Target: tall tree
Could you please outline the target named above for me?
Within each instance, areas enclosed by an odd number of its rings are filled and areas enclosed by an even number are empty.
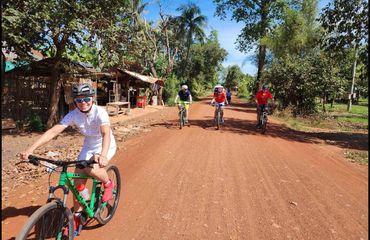
[[[245,77],[240,68],[238,65],[234,65],[230,67],[229,66],[228,71],[225,80],[225,84],[224,82],[225,87],[230,88],[237,86],[240,81]]]
[[[6,43],[8,49],[14,51],[20,56],[27,56],[31,48],[45,52],[51,49],[51,54],[55,61],[52,72],[52,89],[47,126],[49,129],[57,120],[58,104],[61,92],[62,80],[60,77],[61,60],[68,46],[72,49],[77,45],[82,43],[82,38],[88,31],[97,33],[102,29],[108,32],[116,31],[120,26],[115,24],[123,17],[124,10],[127,1],[123,0],[103,0],[98,2],[93,0],[71,1],[60,1],[62,0],[44,2],[40,1],[26,0],[10,0],[2,2],[3,20],[2,24],[3,30],[3,39]]]
[[[324,8],[320,20],[324,29],[327,31],[323,43],[325,49],[329,51],[335,51],[342,52],[349,48],[354,49],[354,59],[352,71],[352,79],[347,110],[350,111],[352,105],[356,72],[356,67],[359,53],[358,51],[362,46],[367,45],[368,35],[368,0],[333,0]]]
[[[129,13],[131,16],[132,26],[137,29],[142,21],[141,16],[145,9],[145,7],[149,4],[147,3],[143,3],[142,0],[129,0],[129,5],[128,9]]]
[[[179,28],[178,37],[184,40],[186,49],[185,62],[185,66],[181,68],[185,70],[188,63],[190,48],[193,43],[195,39],[201,42],[205,39],[204,27],[206,26],[206,22],[207,20],[206,16],[202,15],[199,7],[193,3],[189,3],[188,5],[182,5],[178,8],[176,10],[181,12],[181,15],[177,17]]]
[[[303,57],[312,51],[316,51],[319,49],[317,43],[319,39],[320,29],[318,23],[316,22],[317,6],[317,0],[302,0],[295,4],[287,5],[283,8],[281,20],[278,26],[265,37],[262,39],[262,43],[265,43],[270,50],[275,58],[283,57],[289,54],[299,55]]]
[[[258,61],[257,82],[260,80],[262,72],[264,68],[266,55],[266,45],[260,42],[263,37],[267,36],[268,32],[272,30],[274,21],[280,18],[280,14],[281,10],[284,5],[283,1],[252,0],[213,0],[213,2],[217,4],[216,13],[221,19],[225,19],[230,10],[232,13],[232,19],[238,22],[243,22],[245,25],[238,37],[237,41],[239,50],[243,52],[247,52],[255,46],[258,46]]]
[[[213,30],[210,34],[205,43],[196,43],[191,46],[191,53],[189,59],[189,63],[187,69],[187,77],[186,81],[192,89],[195,95],[202,94],[205,89],[210,89],[217,83],[219,79],[218,74],[221,68],[221,64],[225,59],[227,55],[226,50],[221,47],[218,41],[217,32]]]

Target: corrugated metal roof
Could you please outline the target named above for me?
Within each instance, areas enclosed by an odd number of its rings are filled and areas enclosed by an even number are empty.
[[[124,70],[120,69],[116,69],[122,73],[125,73],[142,81],[149,83],[154,84],[154,83],[159,85],[164,86],[164,81],[161,79],[149,76],[144,75],[134,72],[123,69]]]

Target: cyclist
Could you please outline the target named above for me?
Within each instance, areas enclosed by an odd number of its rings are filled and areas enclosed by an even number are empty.
[[[262,112],[262,108],[263,110],[265,108],[269,98],[270,99],[271,99],[273,107],[274,105],[274,100],[273,96],[268,89],[268,85],[267,84],[263,84],[262,87],[262,89],[258,91],[255,97],[255,101],[257,106],[257,123],[256,127],[259,128],[261,128],[260,121],[260,116]]]
[[[188,123],[189,115],[189,106],[192,102],[192,97],[187,85],[183,85],[182,84],[181,89],[178,93],[175,99],[175,104],[177,104],[180,111],[180,107],[181,105],[185,108],[186,114],[185,123]],[[180,98],[180,101],[177,100]]]
[[[226,95],[228,103],[232,102],[231,101],[231,99],[232,93],[230,88],[228,88],[226,92]]]
[[[218,105],[221,105],[221,114],[220,112],[221,118],[221,123],[224,123],[224,119],[223,117],[224,113],[223,108],[224,110],[224,105],[229,103],[228,102],[226,96],[226,94],[222,85],[216,85],[214,88],[214,93],[212,101],[211,99],[211,104],[212,106],[215,101]],[[216,119],[217,111],[217,109],[215,109],[214,115],[214,119]]]
[[[84,160],[93,159],[99,164],[94,164],[92,168],[80,169],[76,168],[74,173],[86,173],[104,183],[104,193],[102,199],[104,203],[112,199],[113,184],[104,168],[116,152],[116,142],[110,127],[110,123],[108,114],[104,108],[99,107],[94,104],[95,91],[90,84],[86,83],[72,86],[72,93],[73,101],[76,107],[73,111],[69,112],[60,122],[47,131],[35,142],[23,152],[20,155],[22,159],[26,160],[37,148],[51,140],[69,126],[74,125],[78,128],[79,132],[85,136],[83,146],[79,155],[78,160]],[[82,208],[74,197],[74,230],[76,231],[80,224],[80,217]],[[80,184],[86,184],[87,179],[75,179],[76,187]],[[68,229],[65,229],[65,233],[68,233]]]

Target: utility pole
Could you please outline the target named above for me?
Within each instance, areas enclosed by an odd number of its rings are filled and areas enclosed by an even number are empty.
[[[354,92],[354,87],[356,71],[357,59],[358,49],[357,51],[357,47],[355,44],[355,58],[353,66],[353,73],[352,78],[351,91],[349,97],[348,105],[347,106],[347,110],[348,112],[351,111],[353,98]]]

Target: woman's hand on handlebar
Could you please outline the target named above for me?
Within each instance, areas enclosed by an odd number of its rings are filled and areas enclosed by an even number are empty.
[[[28,160],[28,158],[32,153],[33,152],[29,151],[25,150],[27,151],[22,152],[19,154],[21,159],[24,160]]]
[[[108,165],[108,161],[107,157],[102,155],[96,154],[93,156],[93,158],[97,164],[98,162],[100,167],[104,167]]]

